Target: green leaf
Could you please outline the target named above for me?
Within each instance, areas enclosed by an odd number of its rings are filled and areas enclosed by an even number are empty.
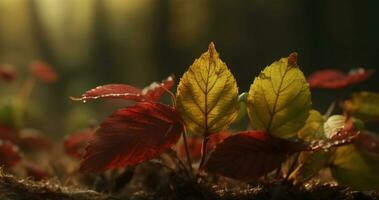
[[[309,112],[309,116],[304,126],[298,133],[299,138],[304,139],[302,140],[310,141],[320,139],[326,139],[325,135],[324,134],[324,128],[323,123],[324,125],[324,119],[322,115],[316,110],[310,110]]]
[[[358,118],[363,120],[364,121],[375,121],[379,120],[379,94],[377,93],[363,91],[365,92],[353,93],[352,98],[344,102],[343,106],[342,106],[345,111]]]
[[[283,138],[288,138],[296,135],[299,130],[304,126],[305,122],[309,115],[309,111],[311,106],[311,98],[309,86],[302,72],[298,67],[296,59],[297,55],[296,53],[292,53],[288,58],[283,58],[266,67],[254,81],[250,88],[248,99],[248,112],[253,129],[269,132],[267,133]]]
[[[370,190],[379,188],[379,156],[365,152],[353,145],[348,145],[337,148],[334,156],[333,163],[331,167],[331,171],[333,176],[337,181],[340,184],[348,185],[358,190]]]
[[[220,59],[213,43],[211,43],[207,52],[203,53],[200,58],[195,60],[186,73],[182,77],[179,83],[176,96],[177,100],[177,108],[183,118],[183,119],[188,130],[194,134],[208,136],[211,134],[219,132],[229,127],[230,124],[236,119],[239,110],[238,97],[238,89],[235,79],[224,62]]]

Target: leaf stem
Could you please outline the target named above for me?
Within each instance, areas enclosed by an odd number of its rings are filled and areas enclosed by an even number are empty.
[[[328,118],[333,112],[336,106],[336,101],[333,101],[328,108],[325,114],[324,115],[325,118]]]
[[[172,92],[166,88],[164,87],[161,88],[163,89],[169,94],[171,98],[173,108],[174,107],[176,107],[176,96],[172,93],[174,92]]]
[[[201,156],[201,160],[199,166],[199,170],[203,167],[206,157],[207,153],[207,149],[208,137],[204,137],[203,140],[202,145]]]
[[[296,153],[296,154],[292,163],[288,171],[284,180],[285,181],[287,181],[290,176],[294,170],[297,163],[298,163],[299,155],[300,157],[300,152]]]
[[[184,129],[184,130],[182,134],[183,134],[183,141],[185,149],[186,156],[189,169],[192,174],[192,161],[190,156],[188,143],[187,140],[187,132],[185,128]]]

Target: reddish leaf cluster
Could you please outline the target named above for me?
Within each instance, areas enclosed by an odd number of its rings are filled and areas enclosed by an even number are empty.
[[[360,69],[350,71],[348,74],[338,70],[327,69],[318,71],[312,74],[308,77],[308,81],[310,85],[310,87],[314,88],[335,89],[345,88],[345,87],[359,83],[367,79],[373,74],[373,70],[366,70],[362,68],[358,68]]]

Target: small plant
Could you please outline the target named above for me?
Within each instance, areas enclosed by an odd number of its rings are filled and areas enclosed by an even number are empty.
[[[5,88],[11,88],[15,85],[17,86],[16,92],[10,91],[13,93],[4,95],[1,99],[0,110],[0,166],[4,166],[5,170],[10,171],[14,168],[16,164],[21,163],[23,168],[27,175],[32,177],[36,180],[40,180],[47,177],[48,175],[30,160],[26,160],[24,154],[30,150],[34,151],[39,150],[45,151],[51,149],[53,145],[51,141],[42,134],[40,130],[28,128],[25,122],[25,117],[29,114],[30,98],[38,81],[48,84],[56,82],[59,79],[57,73],[47,64],[41,61],[34,61],[29,66],[29,70],[24,79],[20,79],[17,69],[10,65],[0,65],[0,81],[6,82]],[[21,82],[19,86],[15,84],[17,80],[21,80]]]
[[[370,189],[379,187],[379,173],[375,170],[379,163],[378,142],[373,135],[364,130],[360,118],[367,120],[378,119],[379,114],[377,102],[379,94],[365,92],[356,94],[351,99],[342,102],[343,115],[331,115],[336,102],[324,116],[312,108],[310,86],[331,89],[344,88],[367,79],[373,72],[360,69],[348,74],[342,72],[330,70],[314,73],[307,81],[297,63],[297,54],[293,53],[267,66],[255,79],[248,93],[239,94],[236,80],[224,62],[220,58],[212,42],[207,52],[203,53],[189,68],[181,78],[175,95],[170,91],[175,83],[173,75],[161,83],[154,83],[144,89],[122,84],[111,84],[97,87],[84,93],[80,98],[72,98],[86,102],[93,99],[108,98],[116,98],[137,102],[132,106],[117,110],[112,115],[105,119],[90,140],[83,155],[80,169],[84,172],[101,172],[109,169],[130,167],[158,157],[164,153],[172,157],[178,168],[184,170],[188,178],[202,181],[206,173],[219,175],[246,182],[256,181],[261,178],[270,179],[282,179],[296,183],[316,176],[322,168],[330,168],[333,177],[340,183],[359,188]],[[246,110],[250,121],[251,130],[233,133],[229,128],[231,124],[245,116]],[[182,137],[183,148],[178,148],[179,155],[185,155],[187,167],[172,149]],[[168,93],[172,100],[171,106],[158,102],[164,93]],[[198,167],[196,177],[193,168],[196,163]],[[214,137],[223,134],[219,139]]]

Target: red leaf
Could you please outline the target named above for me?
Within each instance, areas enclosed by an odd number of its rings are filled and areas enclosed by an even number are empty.
[[[158,156],[175,144],[176,144],[183,130],[183,123],[181,117],[174,108],[166,105],[154,102],[143,102],[124,109],[119,109],[104,121],[99,128],[87,147],[81,165],[81,170],[87,172],[101,171],[109,169],[125,167],[135,165]]]
[[[68,154],[73,157],[80,158],[84,152],[85,148],[88,143],[92,138],[94,134],[94,131],[91,129],[85,129],[85,130],[75,133],[71,135],[64,140],[64,148],[67,154]]]
[[[364,132],[360,134],[356,137],[355,143],[359,148],[364,150],[367,152],[379,155],[379,136],[376,134],[371,133],[367,132]]]
[[[173,74],[166,79],[166,80],[161,83],[154,82],[150,85],[142,90],[139,88],[124,84],[109,84],[97,87],[86,92],[79,98],[70,98],[73,100],[79,100],[85,102],[91,100],[102,98],[106,98],[121,99],[130,100],[139,102],[146,101],[159,101],[159,100],[166,90],[170,90],[173,86],[175,82]]]
[[[358,68],[360,69],[350,71],[348,74],[338,70],[328,70],[330,69],[318,71],[312,74],[308,77],[308,81],[310,85],[310,87],[315,88],[334,89],[338,89],[342,88],[359,83],[367,79],[373,74],[373,70],[366,70],[362,68]]]
[[[15,142],[16,140],[16,134],[14,129],[6,125],[2,124],[0,124],[0,140],[8,140],[12,142]]]
[[[53,144],[52,143],[49,139],[42,135],[38,130],[30,129],[22,129],[19,135],[18,141],[19,139],[19,145],[22,147],[33,150],[37,149],[40,150],[47,150],[51,148],[52,148]]]
[[[10,168],[14,166],[16,164],[21,160],[21,156],[20,155],[17,147],[11,143],[12,142],[0,140],[0,166],[4,165],[5,167]]]
[[[37,61],[32,62],[29,67],[33,75],[40,80],[46,83],[53,83],[57,81],[58,80],[58,76],[51,66],[46,63],[45,63],[42,61],[37,60]]]
[[[161,82],[163,83],[154,82],[142,90],[142,95],[147,99],[151,101],[159,101],[160,99],[166,91],[166,90],[170,90],[175,84],[175,77],[176,76],[172,75],[165,80]]]
[[[0,79],[1,79],[8,82],[15,80],[17,76],[17,71],[13,66],[9,65],[0,65]]]
[[[246,131],[229,137],[219,144],[206,163],[205,168],[207,171],[222,175],[231,178],[243,181],[251,181],[257,179],[263,175],[268,173],[281,166],[281,164],[287,157],[289,155],[297,151],[295,143],[293,143],[287,140],[273,137],[263,132],[253,131]]]
[[[29,164],[28,163],[25,167],[27,174],[28,177],[32,177],[35,181],[38,181],[48,178],[48,174],[39,167],[35,165]]]

